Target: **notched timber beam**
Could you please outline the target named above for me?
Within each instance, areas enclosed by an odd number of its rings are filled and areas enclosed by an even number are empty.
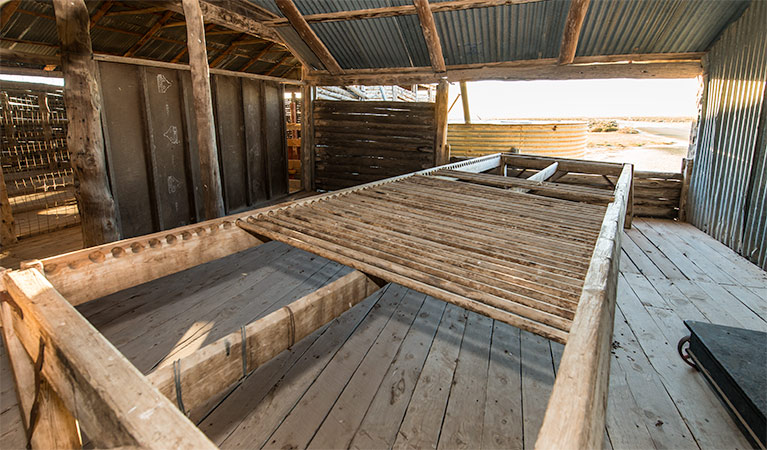
[[[620,78],[643,79],[660,79],[693,78],[702,73],[702,66],[694,54],[690,57],[668,60],[629,59],[630,55],[624,55],[620,57],[591,57],[577,58],[573,64],[559,65],[556,59],[546,59],[452,66],[447,66],[447,71],[441,74],[435,73],[431,67],[405,68],[390,70],[373,70],[365,69],[346,71],[343,75],[333,76],[324,71],[311,71],[305,80],[312,85],[323,86],[366,85],[401,85],[431,83],[436,83],[445,78],[451,82],[489,80],[505,80],[514,81],[537,80],[605,79]]]
[[[276,4],[302,39],[309,47],[323,64],[331,75],[339,75],[343,73],[343,70],[327,48],[322,42],[303,17],[293,1],[291,0],[275,0]]]
[[[283,43],[281,37],[273,30],[265,26],[260,22],[216,5],[212,1],[203,0],[199,2],[202,14],[206,22],[210,22],[229,29],[279,43]],[[165,1],[161,5],[167,9],[180,14],[184,14],[181,1]]]
[[[246,376],[261,365],[267,362],[297,342],[336,318],[355,305],[376,292],[383,283],[357,271],[353,271],[310,294],[248,325],[185,357],[166,363],[147,377],[153,385],[170,400],[184,407],[186,413],[193,411]],[[175,382],[177,371],[179,379],[178,388]],[[181,393],[181,402],[176,396]]]
[[[590,0],[572,0],[566,20],[558,62],[560,65],[567,64],[571,64],[574,60],[583,23],[589,6]]]
[[[61,296],[42,274],[34,268],[5,273],[3,277],[5,287],[22,314],[14,313],[14,331],[27,354],[36,356],[41,348],[45,351],[41,374],[59,396],[97,449],[124,446],[147,448],[215,448],[208,438],[156,389],[147,380],[122,354]]]

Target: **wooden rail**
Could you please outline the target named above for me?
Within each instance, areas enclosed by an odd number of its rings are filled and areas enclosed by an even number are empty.
[[[589,267],[570,333],[570,339],[565,347],[556,379],[536,445],[536,449],[587,449],[601,448],[604,431],[608,388],[610,356],[621,248],[621,236],[631,184],[632,166],[625,166],[615,189],[615,201],[608,206]]]

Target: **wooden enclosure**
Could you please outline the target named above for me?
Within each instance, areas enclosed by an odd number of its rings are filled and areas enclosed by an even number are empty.
[[[143,445],[211,446],[210,442],[184,417],[258,367],[359,302],[390,280],[566,344],[557,379],[538,445],[580,448],[602,441],[608,362],[613,315],[620,237],[631,196],[631,166],[506,155],[490,155],[288,203],[23,264],[22,269],[4,273],[7,301],[3,303],[3,321],[20,392],[34,392],[21,375],[44,357],[42,377],[51,387],[57,410],[49,403],[36,406],[65,423],[75,420],[94,446]],[[263,243],[272,237],[359,269],[311,294],[144,377],[72,307]],[[594,173],[620,175],[615,190],[592,188],[580,203],[571,199],[588,191],[584,188],[545,181],[556,173]],[[429,217],[460,206],[467,201],[475,205],[450,218],[455,231],[472,226],[472,241],[445,237]],[[396,255],[408,248],[428,257],[434,266],[415,266]],[[557,260],[552,246],[570,245],[578,260]],[[402,235],[411,219],[425,225],[419,237]],[[442,199],[426,209],[408,207],[435,194]],[[485,173],[503,171],[511,174],[534,173],[526,179]],[[487,187],[518,179],[512,190]],[[547,225],[534,225],[535,216],[545,212]],[[526,234],[543,231],[538,240],[524,240]],[[478,257],[493,263],[489,267],[471,262]],[[32,409],[30,397],[22,397],[22,408]],[[508,221],[503,214],[512,212],[519,220]],[[519,246],[527,247],[523,257],[513,250]],[[502,246],[496,237],[501,233],[508,240]],[[120,379],[105,375],[119,370]],[[54,433],[54,439],[75,438]],[[567,242],[556,242],[563,235],[570,236]],[[51,426],[47,418],[39,427]]]
[[[434,155],[436,126],[435,103],[368,101],[363,102],[347,101],[315,101],[314,105],[313,122],[314,130],[315,178],[316,188],[322,190],[336,190],[424,169],[434,164]]]

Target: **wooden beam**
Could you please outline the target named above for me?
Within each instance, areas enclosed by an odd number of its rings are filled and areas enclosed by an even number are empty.
[[[447,71],[439,36],[428,0],[413,0],[422,30],[423,36],[427,46],[432,67],[438,73]]]
[[[238,38],[232,41],[227,48],[223,51],[215,58],[213,60],[209,65],[211,67],[217,67],[221,61],[229,55],[239,45],[238,42],[242,42],[244,39],[248,39],[247,35],[243,35]],[[206,29],[206,36],[209,34]]]
[[[226,336],[175,362],[169,361],[148,376],[149,381],[163,394],[174,402],[178,402],[177,393],[181,392],[181,399],[187,413],[203,405],[216,395],[221,393],[248,374],[290,347],[295,343],[331,321],[378,290],[381,286],[361,272],[354,271],[310,294],[244,327],[244,334],[239,330]],[[174,366],[179,370],[179,388],[177,388],[174,373]]]
[[[687,209],[690,183],[692,176],[692,174],[694,159],[688,158],[683,158],[681,172],[682,170],[683,180],[681,190],[679,206],[679,214],[678,218],[680,222],[687,222]]]
[[[515,168],[524,168],[540,170],[545,168],[556,162],[558,163],[558,170],[575,173],[585,173],[603,175],[619,176],[623,173],[624,165],[620,163],[614,163],[595,161],[570,159],[540,156],[509,154],[503,154],[501,157],[503,163]]]
[[[89,22],[91,29],[95,27],[99,20],[104,17],[114,3],[105,0],[99,8],[91,17]]]
[[[109,187],[100,112],[101,106],[101,94],[95,77],[96,67],[93,57],[89,27],[90,18],[84,0],[53,0],[61,52],[62,70],[65,79],[64,96],[67,107],[68,126],[67,145],[70,150],[71,160],[77,182],[75,190],[81,217],[84,247],[93,246],[119,239],[114,201]]]
[[[463,109],[464,121],[467,125],[471,123],[470,111],[469,106],[469,101],[466,82],[461,80],[460,85],[461,96]]]
[[[615,189],[615,201],[608,206],[596,244],[570,331],[542,425],[535,445],[535,449],[570,449],[601,448],[604,435],[612,338],[623,225],[631,180],[631,165],[625,165]]]
[[[303,17],[298,9],[292,0],[275,0],[276,4],[302,39],[304,41],[332,75],[339,75],[343,73],[343,70],[327,48],[321,41]]]
[[[315,88],[304,84],[301,88],[302,97],[301,102],[302,113],[301,128],[301,163],[302,173],[301,177],[302,183],[302,188],[307,191],[312,191],[315,189],[314,182],[314,166],[315,162],[314,147],[314,123],[313,112],[314,104],[313,93]],[[308,69],[304,68],[304,73]]]
[[[0,15],[0,30],[5,27],[17,10],[20,4],[20,0],[13,0],[5,3],[1,6]]]
[[[554,162],[548,166],[540,170],[540,171],[526,179],[528,181],[533,181],[542,182],[550,178],[557,170],[559,166],[559,162]]]
[[[203,201],[206,218],[211,219],[224,216],[224,208],[215,133],[209,71],[202,12],[200,6],[199,0],[182,0],[186,22],[187,38],[192,84],[194,111],[194,121],[197,132],[197,141],[200,163]]]
[[[276,62],[274,64],[264,75],[270,76],[268,75],[270,75],[279,67],[292,56],[290,53],[288,53],[285,55]]]
[[[560,64],[571,64],[574,60],[583,23],[589,6],[590,0],[572,0],[570,6],[564,29],[558,62]]]
[[[232,30],[279,43],[283,43],[283,41],[275,31],[265,26],[259,21],[219,6],[216,2],[205,0],[199,1],[199,7],[206,22],[210,22],[228,29]],[[174,1],[164,1],[160,4],[169,10],[186,15],[182,5]]]
[[[156,6],[154,7],[150,7],[138,9],[133,9],[109,12],[105,15],[109,17],[116,16],[135,15],[152,14],[156,12],[162,12],[168,10],[163,6]]]
[[[171,11],[167,11],[159,20],[155,22],[153,26],[122,56],[128,57],[132,57],[161,27],[165,23],[175,14]]]
[[[572,65],[558,65],[557,60],[552,58],[546,59],[451,66],[447,66],[447,73],[436,74],[431,67],[391,69],[360,69],[346,72],[342,75],[334,76],[322,71],[311,72],[306,81],[313,85],[322,86],[366,85],[403,85],[427,83],[437,83],[446,76],[449,82],[492,80],[506,80],[513,81],[536,80],[612,79],[617,78],[650,79],[673,78],[694,78],[703,71],[699,59],[661,60],[633,60],[610,57],[585,57],[576,59]],[[615,62],[603,62],[611,58]]]
[[[448,127],[447,120],[448,101],[449,85],[448,81],[443,79],[439,81],[437,88],[435,103],[435,122],[436,126],[434,146],[435,157],[434,166],[440,166],[448,163],[450,158],[449,149],[447,142],[447,131]]]
[[[305,20],[309,23],[331,22],[335,21],[356,20],[391,17],[405,15],[413,15],[418,13],[415,5],[403,5],[401,6],[376,8],[366,9],[355,9],[355,10],[316,14],[304,16]],[[509,5],[531,3],[545,0],[454,0],[430,4],[429,6],[432,13]],[[264,26],[277,27],[291,25],[287,19],[281,18],[263,22]]]
[[[170,401],[157,391],[135,367],[101,334],[60,295],[40,272],[35,269],[6,272],[4,276],[5,287],[20,311],[14,313],[14,330],[27,354],[37,356],[39,349],[43,347],[45,356],[41,374],[59,396],[96,448],[108,448],[124,446],[148,448],[215,448],[208,438],[177,409]]]
[[[188,46],[184,44],[184,46],[180,52],[174,56],[174,58],[169,62],[174,63],[175,63],[179,62],[184,55],[187,54],[188,50]],[[209,31],[215,27],[215,24],[210,23],[205,26],[205,30],[206,36]]]
[[[240,71],[247,71],[252,65],[258,61],[276,45],[273,43],[269,43],[265,48],[260,51],[252,58],[246,64]]]
[[[68,448],[80,448],[82,444],[78,425],[75,419],[67,409],[62,400],[48,382],[43,379],[35,387],[36,371],[35,362],[41,357],[39,351],[32,360],[27,353],[15,332],[14,315],[8,302],[3,301],[0,305],[0,315],[2,319],[2,332],[10,369],[12,373],[16,395],[24,429],[32,448],[39,449]],[[31,423],[33,406],[36,395],[38,399],[33,425]],[[8,296],[7,292],[2,292],[2,296]]]

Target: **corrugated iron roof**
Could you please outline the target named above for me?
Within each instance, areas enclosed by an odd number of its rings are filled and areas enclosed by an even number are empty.
[[[586,56],[640,53],[669,53],[705,51],[726,26],[742,14],[751,0],[592,0],[584,24],[576,56]],[[547,0],[529,3],[434,13],[445,59],[448,65],[473,64],[558,57],[570,0]],[[312,23],[311,27],[344,69],[429,66],[428,53],[416,14],[396,17],[334,22]],[[413,4],[408,0],[294,0],[300,12],[305,15]],[[248,0],[282,17],[274,0]],[[434,3],[450,0],[429,0]]]

